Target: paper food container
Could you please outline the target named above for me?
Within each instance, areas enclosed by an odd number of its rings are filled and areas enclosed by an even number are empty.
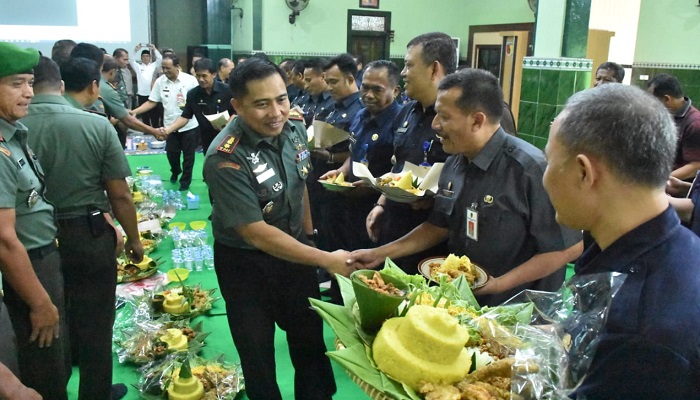
[[[411,203],[421,199],[429,198],[433,196],[437,193],[439,179],[444,163],[436,163],[430,167],[419,166],[406,161],[403,170],[399,173],[387,173],[378,178],[374,177],[369,170],[366,165],[358,162],[353,162],[353,174],[382,193],[391,200],[403,203]],[[419,182],[418,189],[415,193],[396,187],[381,185],[380,182],[388,177],[393,180],[406,174],[410,170],[414,179],[417,178]]]
[[[323,121],[314,121],[312,126],[313,130],[312,132],[313,138],[313,147],[318,148],[327,148],[344,141],[348,139],[350,135],[349,133],[341,129],[335,127]]]

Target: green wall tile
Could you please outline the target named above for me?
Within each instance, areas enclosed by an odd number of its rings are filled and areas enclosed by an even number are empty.
[[[576,76],[576,71],[561,71],[559,78],[559,85],[556,105],[563,105],[566,101],[574,92]]]
[[[556,115],[556,105],[538,104],[537,107],[537,115],[534,133],[532,134],[536,137],[542,137],[547,138],[549,134],[550,125]]]
[[[542,70],[541,73],[538,103],[542,104],[557,105],[557,101],[559,84],[559,78],[562,71],[556,70]]]
[[[591,84],[592,71],[576,71],[575,93],[576,92],[590,88]]]
[[[534,102],[538,102],[538,92],[539,88],[540,76],[541,71],[537,69],[523,69],[523,73],[521,83],[521,97],[520,97],[522,101]]]
[[[518,128],[518,132],[531,135],[534,133],[537,107],[537,103],[531,102],[521,101],[519,109]]]

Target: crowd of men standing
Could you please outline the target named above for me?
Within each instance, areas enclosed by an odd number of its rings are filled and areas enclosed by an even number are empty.
[[[58,62],[4,42],[0,45],[0,175],[6,184],[0,190],[0,265],[5,285],[5,301],[17,338],[21,383],[0,367],[10,389],[54,399],[64,399],[71,360],[80,366],[80,399],[118,398],[111,381],[111,327],[114,317],[115,269],[114,253],[123,246],[132,260],[139,261],[143,254],[136,226],[134,206],[124,179],[130,173],[113,125],[121,124],[165,140],[173,181],[188,190],[198,141],[205,151],[204,178],[211,195],[216,274],[226,306],[230,331],[240,356],[249,399],[282,399],[276,381],[274,341],[275,324],[285,331],[295,372],[295,393],[298,398],[330,399],[337,390],[323,340],[322,321],[308,306],[308,297],[320,298],[317,266],[331,277],[363,268],[375,268],[389,256],[407,273],[415,273],[420,258],[451,253],[468,256],[491,276],[486,285],[474,292],[481,305],[498,305],[523,289],[555,291],[563,284],[566,263],[576,262],[576,274],[619,272],[629,275],[613,305],[588,375],[573,397],[630,399],[651,398],[697,398],[700,373],[700,314],[693,305],[700,294],[700,239],[682,226],[670,203],[682,210],[664,191],[677,188],[697,171],[695,146],[695,110],[670,79],[660,76],[650,82],[648,93],[619,83],[614,64],[600,66],[597,86],[574,96],[552,124],[545,153],[515,136],[497,77],[475,68],[457,71],[454,43],[446,33],[426,33],[408,42],[402,71],[389,60],[375,60],[360,68],[352,54],[341,54],[328,60],[285,60],[278,66],[261,54],[235,65],[198,56],[190,74],[182,70],[177,55],[148,46],[132,69],[138,80],[135,104],[126,88],[128,52],[118,48],[110,58],[92,44],[77,44]],[[396,202],[362,185],[353,174],[353,162],[363,163],[375,176],[402,170],[407,162],[428,166],[444,162],[435,197],[410,204]],[[319,120],[350,133],[348,140],[323,148],[309,148],[306,129]],[[344,193],[327,192],[317,181],[342,174],[357,187]],[[226,110],[232,116],[221,132],[214,128],[205,117]],[[155,111],[160,103],[164,117],[148,125],[134,117]],[[650,360],[660,364],[673,385],[663,382]],[[127,243],[113,226],[113,216],[125,228]],[[584,252],[582,231],[589,232],[592,242]],[[678,134],[669,110],[680,121]],[[404,79],[404,102],[398,80]],[[331,300],[341,300],[332,287]]]

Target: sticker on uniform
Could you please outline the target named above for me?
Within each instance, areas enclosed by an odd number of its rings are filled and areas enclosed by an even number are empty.
[[[467,237],[475,241],[478,241],[478,212],[475,210],[471,208],[467,209],[466,220],[467,218],[466,225],[466,233]]]
[[[257,176],[256,179],[258,183],[262,183],[264,182],[275,175],[275,171],[272,169],[268,169]]]
[[[273,186],[272,189],[276,192],[280,191],[283,187],[283,185],[281,181],[277,181]]]

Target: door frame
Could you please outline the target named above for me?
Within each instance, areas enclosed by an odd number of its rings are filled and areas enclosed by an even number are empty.
[[[362,32],[362,35],[366,36],[385,37],[385,53],[382,57],[382,59],[389,59],[390,55],[391,12],[383,11],[373,11],[349,9],[347,16],[346,37],[347,35],[347,52],[351,52],[352,46],[352,40],[353,32]],[[373,31],[354,31],[351,29],[352,25],[352,17],[357,15],[358,16],[376,16],[385,18],[385,29],[383,32]]]
[[[477,33],[496,32],[509,31],[528,31],[528,39],[526,56],[532,56],[534,47],[533,42],[534,38],[535,24],[534,22],[531,23],[499,24],[487,25],[473,25],[469,27],[468,53],[467,56],[466,65],[472,65],[473,56],[472,51],[474,44],[474,34]]]

